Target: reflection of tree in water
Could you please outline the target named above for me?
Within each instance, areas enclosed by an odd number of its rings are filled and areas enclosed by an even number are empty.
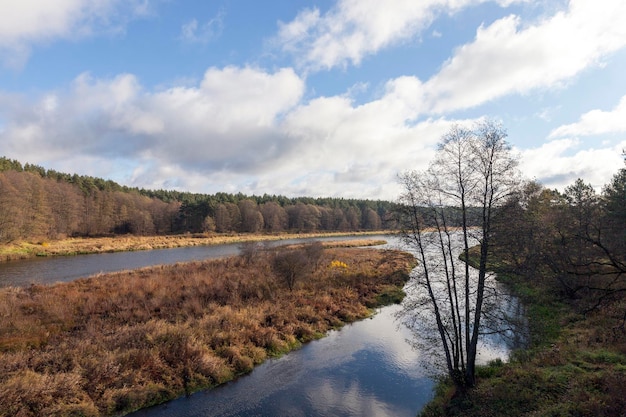
[[[486,279],[485,296],[483,306],[477,363],[482,364],[498,358],[505,360],[511,350],[524,346],[527,340],[527,326],[522,305],[518,298],[512,295],[506,286],[496,281],[495,274],[489,273]],[[431,300],[420,268],[418,267],[412,272],[412,278],[405,288],[407,295],[402,304],[402,309],[397,312],[397,318],[412,331],[413,337],[409,342],[419,351],[424,367],[431,375],[439,375],[446,366],[444,353],[441,347],[441,342]],[[436,297],[439,302],[443,325],[447,327],[454,325],[450,304],[447,300],[445,264],[441,253],[435,246],[437,242],[430,240],[427,250],[427,258],[431,282]],[[453,261],[456,276],[461,278],[465,267],[458,257],[462,252],[462,238],[460,232],[456,232],[451,236]],[[475,286],[478,275],[477,269],[469,268],[471,285]],[[465,289],[463,280],[457,279],[457,290],[462,294]],[[459,302],[459,310],[463,311],[465,307],[462,298]],[[475,303],[470,302],[470,315],[475,311]]]

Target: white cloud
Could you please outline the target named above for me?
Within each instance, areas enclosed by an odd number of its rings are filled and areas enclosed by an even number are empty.
[[[394,199],[397,194],[396,175],[400,171],[428,164],[434,144],[453,122],[444,119],[428,120],[416,124],[413,120],[421,83],[414,77],[403,77],[389,82],[380,98],[358,106],[347,96],[320,97],[303,103],[304,81],[291,69],[280,69],[270,73],[256,68],[231,66],[223,68],[209,68],[200,83],[148,92],[133,74],[122,74],[109,79],[98,79],[86,74],[78,76],[66,91],[56,91],[43,94],[33,102],[24,97],[0,97],[0,118],[4,123],[0,136],[0,145],[8,157],[39,164],[56,169],[114,179],[129,185],[151,188],[173,188],[201,192],[229,191],[261,194],[265,192],[293,195],[327,195]]]
[[[567,136],[580,136],[595,135],[609,133],[619,133],[626,132],[626,96],[623,96],[617,106],[611,111],[604,111],[597,109],[592,110],[582,115],[579,121],[575,123],[561,126],[555,129],[550,133],[549,137],[552,138]]]
[[[317,71],[337,67],[345,67],[350,64],[359,65],[363,58],[377,52],[383,48],[413,39],[428,27],[437,14],[452,13],[472,4],[478,4],[488,0],[392,0],[384,2],[376,0],[341,0],[323,16],[318,9],[306,9],[298,14],[291,22],[279,24],[280,28],[275,41],[283,50],[294,54],[299,65],[309,70]],[[504,6],[525,0],[500,0],[495,2]]]
[[[488,26],[479,28],[474,41],[457,49],[454,54],[443,66],[440,72],[424,84],[433,111],[444,113],[448,111],[473,107],[502,96],[513,93],[526,93],[538,88],[551,88],[561,85],[590,66],[599,65],[607,55],[626,46],[626,3],[621,0],[604,0],[601,5],[589,0],[571,0],[568,10],[558,12],[549,18],[526,27],[518,16],[511,15],[498,20]]]
[[[0,59],[8,66],[18,68],[24,64],[28,58],[31,46],[35,44],[47,43],[57,39],[74,39],[92,35],[96,32],[119,32],[131,17],[144,16],[149,13],[149,4],[147,0],[58,0],[52,1],[30,0],[0,0]]]
[[[357,105],[349,98],[344,96],[321,97],[303,104],[288,114],[282,127],[284,132],[298,143],[297,152],[307,157],[293,160],[292,166],[287,161],[283,167],[294,176],[300,176],[307,186],[303,189],[309,194],[323,190],[332,195],[353,196],[369,195],[378,198],[395,199],[399,192],[396,175],[403,170],[425,168],[434,153],[434,145],[455,121],[445,119],[427,120],[415,123],[414,119],[419,102],[415,101],[422,84],[415,77],[402,77],[389,82],[382,96],[365,104]]]
[[[174,134],[182,132],[193,137],[210,134],[214,137],[221,135],[258,129],[273,129],[281,115],[298,103],[304,92],[304,82],[290,69],[281,69],[272,74],[250,67],[241,68],[230,66],[222,69],[213,67],[207,70],[199,86],[185,87],[175,87],[152,94],[147,98],[146,109],[160,117],[166,123],[169,133]]]
[[[534,116],[539,118],[546,122],[551,122],[554,114],[562,108],[562,105],[558,105],[556,106],[555,106],[543,108],[534,115]]]
[[[417,122],[413,119],[420,109],[423,85],[416,77],[402,77],[389,81],[380,97],[363,104],[357,104],[348,96],[319,97],[304,103],[304,82],[291,68],[268,72],[256,68],[231,66],[223,68],[209,68],[200,83],[148,92],[133,74],[122,74],[109,79],[97,79],[87,74],[78,76],[67,90],[44,93],[34,102],[19,96],[0,96],[0,113],[4,122],[0,135],[0,145],[8,157],[48,166],[55,169],[109,178],[131,185],[149,188],[172,188],[200,192],[243,192],[249,194],[275,193],[294,196],[311,195],[394,199],[400,192],[395,176],[404,170],[425,168],[433,156],[434,146],[453,123],[467,123],[471,120],[429,119]],[[565,187],[580,177],[600,188],[623,164],[620,153],[626,142],[610,147],[579,149],[580,143],[570,139],[551,141],[539,148],[523,150],[522,170],[529,176],[536,178],[549,187]]]
[[[559,139],[547,143],[538,148],[522,150],[521,170],[527,177],[536,179],[545,186],[549,188],[556,188],[561,190],[570,185],[578,178],[582,178],[587,183],[591,183],[598,192],[618,170],[623,167],[623,160],[621,156],[621,151],[626,145],[625,141],[613,147],[579,149],[580,142],[570,139]]]
[[[559,88],[589,67],[598,66],[612,53],[626,46],[626,2],[619,0],[606,0],[601,7],[589,0],[571,0],[565,8],[532,23],[523,21],[520,16],[510,15],[497,20],[490,25],[478,27],[474,41],[458,47],[438,73],[425,82],[422,91],[422,114],[443,114],[447,112],[474,107],[508,94],[525,94],[541,88]],[[324,15],[317,9],[305,9],[290,22],[281,24],[275,41],[284,51],[294,54],[297,64],[309,72],[358,64],[367,56],[375,54],[382,49],[413,39],[426,29],[439,14],[452,13],[487,0],[432,0],[416,2],[411,0],[397,0],[391,3],[372,0],[341,0]],[[504,0],[496,3],[504,7],[517,2]]]
[[[289,149],[289,142],[277,127],[283,114],[298,103],[304,93],[304,82],[290,69],[280,69],[272,73],[252,68],[227,67],[222,69],[214,68],[207,70],[202,81],[195,86],[173,87],[162,91],[146,92],[133,74],[122,74],[110,79],[95,79],[88,74],[78,76],[67,91],[46,94],[33,103],[21,97],[18,101],[8,98],[0,100],[0,114],[4,124],[0,137],[1,148],[8,154],[21,160],[37,163],[43,160],[66,158],[69,149],[73,158],[80,159],[85,157],[118,160],[137,159],[136,165],[158,160],[165,166],[185,166],[206,175],[222,170],[232,170],[239,173],[252,172]]]
[[[291,195],[321,195],[394,199],[400,193],[394,177],[403,170],[425,168],[433,155],[435,144],[456,120],[434,116],[451,110],[475,106],[505,94],[520,93],[564,82],[626,43],[626,32],[620,26],[605,33],[598,28],[612,28],[612,16],[626,13],[618,2],[610,13],[587,10],[581,1],[571,1],[570,8],[531,26],[524,26],[519,17],[509,16],[479,29],[474,41],[458,49],[437,75],[424,82],[410,75],[389,80],[381,89],[380,95],[366,103],[357,103],[349,96],[363,86],[358,86],[342,95],[305,99],[305,81],[291,67],[268,71],[256,67],[210,67],[199,82],[186,82],[166,88],[146,89],[134,74],[122,74],[102,80],[83,73],[66,89],[46,92],[33,101],[25,97],[0,97],[0,146],[9,157],[35,163],[46,161],[54,168],[100,176],[147,188],[173,188],[202,192],[277,193]],[[284,48],[298,53],[306,45],[308,53],[319,53],[324,67],[355,63],[384,47],[411,38],[430,23],[432,13],[464,7],[474,0],[415,2],[398,2],[396,8],[377,2],[362,2],[373,9],[365,17],[359,2],[343,0],[325,16],[315,9],[302,12],[295,21],[280,27]],[[578,150],[576,141],[562,140],[549,142],[540,148],[523,151],[523,170],[551,187],[566,186],[579,176],[599,187],[622,165],[619,150],[605,148]],[[621,114],[624,100],[611,112],[600,112],[606,125]],[[199,37],[203,32],[198,22],[187,27],[189,37]],[[322,29],[337,35],[336,39],[326,38]],[[584,114],[578,125],[589,125]],[[56,37],[69,36],[69,32],[56,32]],[[588,21],[581,26],[582,15],[588,15]],[[122,166],[127,178],[118,177]],[[329,46],[326,52],[313,47]],[[389,23],[398,18],[397,27]]]
[[[221,9],[216,16],[210,19],[200,26],[197,19],[194,18],[188,22],[182,25],[180,38],[184,41],[194,43],[208,43],[218,38],[222,33],[224,26],[225,11]]]

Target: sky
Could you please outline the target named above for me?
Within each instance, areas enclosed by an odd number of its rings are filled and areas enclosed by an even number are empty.
[[[599,191],[625,164],[621,153],[626,147],[626,8],[624,0],[273,0],[0,0],[0,156],[58,171],[111,179],[126,186],[213,194],[217,192],[395,200],[401,191],[397,176],[404,171],[426,169],[442,136],[456,125],[469,126],[486,118],[503,124],[524,176],[561,191],[580,177]]]

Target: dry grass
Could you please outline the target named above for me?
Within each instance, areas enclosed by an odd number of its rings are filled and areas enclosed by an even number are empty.
[[[0,288],[0,416],[89,416],[118,415],[199,389],[218,385],[250,370],[269,356],[279,355],[348,322],[367,317],[371,307],[382,301],[381,295],[402,288],[413,260],[409,254],[392,251],[335,248],[324,250],[317,268],[306,280],[299,280],[291,292],[271,272],[269,254],[261,253],[250,262],[235,258],[155,267],[104,275],[50,286],[36,285],[26,288]],[[339,269],[330,267],[333,260],[344,262],[348,267]]]
[[[54,256],[143,250],[226,244],[256,241],[281,240],[299,238],[345,236],[345,233],[310,233],[292,234],[285,233],[281,234],[210,234],[154,236],[141,236],[127,235],[111,237],[71,238],[56,240],[44,240],[33,242],[16,242],[5,245],[0,245],[0,262],[4,261],[28,258],[38,256]],[[371,240],[364,240],[366,243],[357,246],[368,246],[376,244]],[[377,232],[362,232],[354,235],[381,234]]]

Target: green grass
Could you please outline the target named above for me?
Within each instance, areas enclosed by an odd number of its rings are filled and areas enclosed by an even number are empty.
[[[404,298],[406,294],[403,289],[393,286],[389,286],[384,289],[382,293],[376,296],[376,304],[370,307],[375,307],[401,303]]]
[[[466,392],[459,392],[446,378],[437,385],[434,398],[418,415],[427,417],[461,416],[466,417],[513,416],[551,416],[555,417],[576,416],[626,416],[626,331],[623,316],[626,305],[626,300],[617,300],[614,304],[587,315],[578,314],[572,306],[560,300],[551,288],[544,283],[530,283],[511,275],[499,274],[499,280],[509,286],[524,302],[530,328],[531,344],[527,349],[513,352],[508,363],[494,362],[477,368],[477,386]]]

